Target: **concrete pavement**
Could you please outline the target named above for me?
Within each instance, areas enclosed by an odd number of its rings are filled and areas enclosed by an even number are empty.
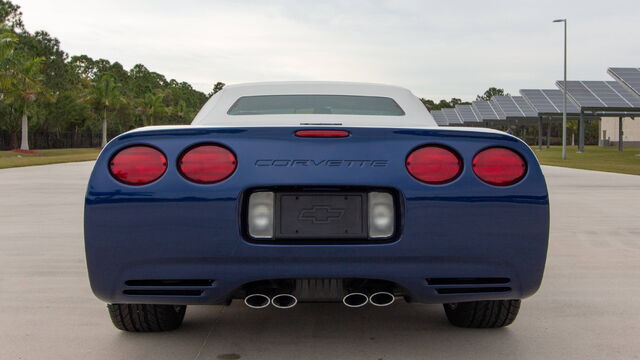
[[[104,304],[93,297],[89,288],[84,261],[82,230],[82,210],[85,185],[93,163],[85,162],[0,170],[0,359],[376,359],[630,359],[640,359],[640,191],[640,177],[551,167],[545,167],[552,203],[552,226],[548,265],[543,285],[538,294],[525,301],[517,321],[507,329],[491,330],[458,329],[449,325],[439,305],[410,305],[400,302],[386,309],[365,308],[353,310],[337,304],[315,305],[302,304],[291,310],[252,310],[237,302],[228,307],[189,307],[183,328],[174,332],[154,334],[133,334],[117,331],[111,324]]]

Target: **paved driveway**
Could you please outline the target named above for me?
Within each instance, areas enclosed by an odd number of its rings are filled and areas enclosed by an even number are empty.
[[[449,326],[440,306],[397,303],[386,309],[365,308],[353,311],[338,304],[314,305],[301,304],[292,310],[250,310],[238,301],[228,307],[190,307],[182,329],[175,332],[159,334],[130,334],[117,331],[111,324],[104,305],[93,297],[88,286],[83,254],[82,205],[86,181],[93,164],[88,162],[0,170],[0,359],[323,359],[629,359],[640,359],[640,176],[621,175],[550,167],[545,168],[552,198],[552,232],[547,271],[540,292],[524,302],[519,318],[510,328],[495,330],[466,330]]]

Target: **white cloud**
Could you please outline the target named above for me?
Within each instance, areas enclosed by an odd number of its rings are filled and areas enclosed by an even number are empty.
[[[228,83],[275,80],[339,80],[392,83],[410,88],[416,95],[437,99],[455,96],[470,100],[489,86],[499,86],[516,95],[519,88],[552,88],[562,74],[562,25],[550,23],[554,18],[569,17],[570,79],[607,79],[606,66],[639,66],[640,51],[636,20],[640,7],[638,1],[481,1],[285,1],[211,1],[197,0],[167,1],[21,0],[24,18],[29,31],[44,29],[61,40],[63,48],[72,55],[82,54],[121,62],[126,68],[140,63],[171,78],[190,82],[200,90],[208,91],[216,80]]]

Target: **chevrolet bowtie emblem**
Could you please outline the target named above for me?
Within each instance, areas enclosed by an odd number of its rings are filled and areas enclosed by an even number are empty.
[[[300,213],[298,217],[298,221],[310,221],[315,224],[321,224],[328,223],[332,221],[336,221],[340,219],[344,213],[344,209],[338,208],[332,208],[328,206],[314,206],[309,209],[303,209]]]

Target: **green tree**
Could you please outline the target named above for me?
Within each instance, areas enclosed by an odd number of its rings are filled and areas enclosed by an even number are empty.
[[[13,78],[8,92],[10,96],[10,101],[15,108],[17,108],[21,116],[21,150],[29,150],[28,137],[29,124],[28,123],[28,117],[33,107],[33,104],[39,99],[49,101],[54,98],[49,90],[44,86],[43,82],[44,78],[41,72],[41,68],[44,58],[40,57],[32,58],[26,58],[21,56],[17,56],[13,65],[15,70],[11,71]]]
[[[87,55],[81,55],[79,56],[74,56],[69,60],[68,64],[73,71],[80,77],[93,80],[95,78],[96,72],[95,61]]]
[[[161,115],[165,113],[166,108],[162,101],[164,97],[164,94],[147,93],[144,98],[142,105],[142,111],[144,119],[145,125],[149,126],[155,124],[155,117]]]
[[[184,119],[185,118],[187,109],[185,101],[181,99],[178,103],[174,108],[173,111],[178,118],[179,118],[182,123]]]
[[[120,84],[116,83],[112,76],[108,75],[104,75],[100,80],[95,83],[91,89],[91,93],[88,99],[98,111],[102,111],[102,139],[101,143],[103,148],[107,144],[108,112],[123,101],[120,90]]]
[[[460,104],[470,104],[470,102],[465,102],[458,98],[453,98],[449,101],[445,100],[441,100],[437,103],[434,101],[429,99],[421,98],[420,99],[425,106],[431,111],[432,110],[439,110],[443,108],[452,108]]]
[[[22,19],[22,13],[20,10],[20,6],[12,3],[10,1],[0,0],[0,23],[4,24],[12,30],[19,30],[24,31],[24,25]]]
[[[8,31],[6,28],[2,27],[0,30],[0,101],[4,98],[6,91],[10,88],[12,79],[11,68],[15,46],[17,38],[13,33]]]
[[[35,131],[46,136],[47,141],[56,135],[63,139],[65,132],[74,131],[74,140],[83,140],[82,131],[104,131],[105,123],[108,131],[125,131],[143,124],[158,124],[187,123],[207,100],[207,94],[196,90],[188,83],[170,79],[139,64],[125,70],[122,64],[104,59],[95,59],[83,54],[71,57],[61,48],[59,40],[45,31],[28,32],[24,27],[20,7],[7,0],[0,0],[0,100],[0,136],[9,135],[11,147],[17,147],[21,117],[26,113],[28,122],[27,131]],[[25,80],[17,73],[24,73],[22,66],[26,59],[42,58],[30,76],[38,85],[38,91],[25,97],[20,97],[14,85],[20,79]],[[107,76],[112,77],[117,92],[116,101],[105,105],[98,95],[98,87],[110,87],[101,80]],[[214,85],[214,93],[225,87],[223,82],[219,82]],[[36,99],[23,106],[25,99]],[[41,101],[48,98],[53,99],[55,93],[55,101]]]
[[[450,103],[451,107],[455,107],[457,105],[466,104],[470,104],[469,102],[465,102],[458,98],[452,98],[449,102],[449,105]]]
[[[36,31],[33,35],[28,33],[19,33],[20,41],[19,47],[22,52],[30,54],[31,56],[44,58],[41,68],[44,78],[44,83],[47,87],[58,91],[73,86],[77,81],[77,76],[71,76],[74,75],[67,63],[68,58],[68,54],[60,49],[60,41],[44,31]]]
[[[152,93],[158,89],[162,89],[169,85],[169,83],[163,75],[149,70],[142,64],[137,64],[129,71],[129,75],[132,81],[130,89],[131,95],[140,98],[144,98],[148,93]]]
[[[211,92],[208,95],[208,97],[210,97],[214,95],[223,89],[226,84],[222,82],[216,82],[213,87]]]
[[[501,88],[491,87],[490,88],[486,90],[483,94],[484,95],[477,95],[476,100],[482,100],[487,101],[491,100],[494,96],[509,96],[509,94],[504,92],[504,89]]]

